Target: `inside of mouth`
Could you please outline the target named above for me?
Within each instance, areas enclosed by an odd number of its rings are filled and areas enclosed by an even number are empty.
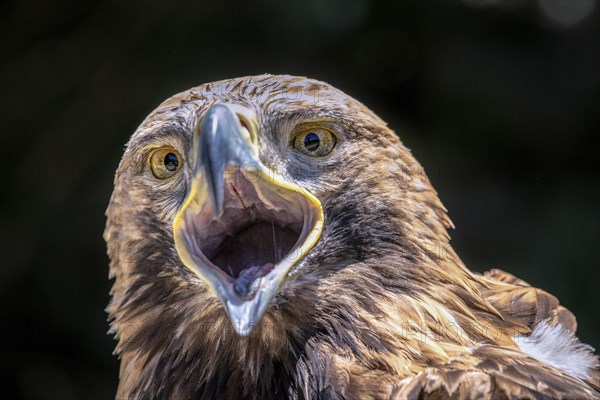
[[[285,258],[294,252],[303,244],[314,224],[316,218],[313,208],[303,194],[287,189],[257,177],[252,179],[241,173],[226,176],[222,215],[215,216],[208,201],[202,204],[199,211],[186,213],[186,235],[194,245],[192,249],[193,256],[217,272],[225,280],[233,284],[236,292],[242,297],[251,296],[253,283],[259,278],[267,275]]]
[[[280,226],[273,217],[270,222],[257,216],[250,216],[247,224],[243,224],[237,232],[230,236],[226,236],[220,246],[215,250],[211,252],[212,255],[208,257],[211,262],[233,278],[237,279],[244,273],[248,273],[250,268],[259,267],[268,273],[272,267],[282,260],[285,255],[289,253],[298,240],[300,233],[293,227]]]

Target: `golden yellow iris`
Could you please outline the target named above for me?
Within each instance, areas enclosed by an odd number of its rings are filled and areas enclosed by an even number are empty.
[[[329,155],[334,148],[337,142],[337,138],[335,134],[328,129],[321,127],[308,127],[302,129],[291,138],[291,146],[296,150],[306,155],[314,157],[323,157]]]
[[[154,176],[159,179],[166,179],[171,177],[177,173],[181,167],[183,162],[181,154],[171,147],[162,147],[151,152],[148,159],[150,168]]]

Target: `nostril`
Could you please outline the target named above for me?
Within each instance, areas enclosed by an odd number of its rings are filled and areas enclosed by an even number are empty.
[[[238,114],[235,115],[237,116],[239,121],[242,128],[245,128],[248,133],[250,137],[250,141],[253,143],[257,143],[257,139],[255,130],[253,129],[252,128],[251,124],[248,120],[244,115],[238,113]]]
[[[250,127],[245,118],[239,115],[238,114],[238,118],[240,122],[241,126],[248,130],[250,133]]]

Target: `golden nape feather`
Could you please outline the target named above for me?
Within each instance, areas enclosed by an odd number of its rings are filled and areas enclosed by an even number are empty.
[[[326,83],[300,77],[263,75],[206,84],[171,97],[151,113],[131,137],[116,174],[114,191],[108,208],[105,234],[114,284],[108,310],[121,364],[117,398],[289,398],[293,399],[516,398],[599,398],[600,380],[597,355],[575,337],[576,318],[551,295],[497,269],[482,275],[469,271],[449,244],[448,228],[452,226],[444,208],[421,167],[392,130],[364,105]]]

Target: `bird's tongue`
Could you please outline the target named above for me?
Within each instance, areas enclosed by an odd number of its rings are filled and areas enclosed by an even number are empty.
[[[258,282],[258,278],[260,278],[268,274],[276,265],[272,263],[264,263],[266,264],[251,267],[241,270],[239,276],[235,281],[234,285],[234,289],[240,297],[245,298],[252,294],[255,291],[254,284]]]

